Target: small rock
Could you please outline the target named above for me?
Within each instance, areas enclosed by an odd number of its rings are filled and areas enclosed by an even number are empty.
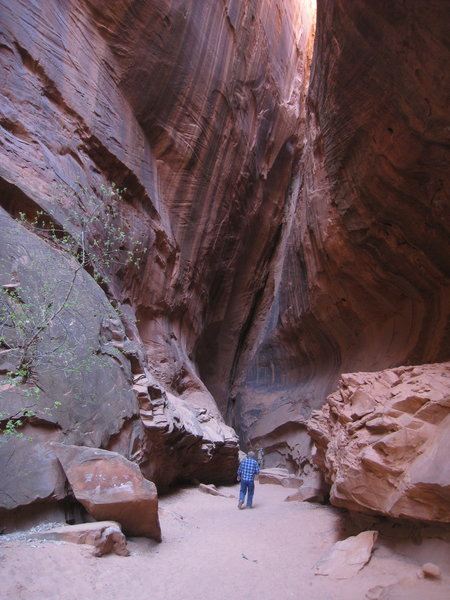
[[[422,572],[422,576],[435,579],[440,579],[441,577],[441,572],[439,567],[433,563],[430,562],[428,563],[423,564],[420,570]]]
[[[324,501],[324,495],[321,489],[319,489],[307,486],[302,486],[297,492],[293,494],[286,497],[284,501],[297,501],[302,502],[306,501],[313,502],[318,502],[320,503]]]
[[[376,587],[370,588],[366,594],[366,599],[369,600],[382,600],[383,591],[385,590],[385,587],[381,585],[377,585]]]
[[[100,557],[106,554],[113,553],[122,556],[129,556],[129,551],[127,547],[126,538],[118,526],[110,526],[103,530],[99,536],[94,540],[95,548],[93,554],[95,556]]]
[[[217,496],[221,495],[219,491],[217,489],[213,484],[206,484],[200,483],[198,487],[199,491],[210,494],[216,496]]]
[[[125,537],[120,528],[120,526],[117,522],[107,521],[101,522],[85,523],[77,525],[68,525],[44,531],[33,533],[29,539],[38,541],[42,540],[60,542],[66,542],[78,544],[86,544],[94,546],[93,555],[99,557],[109,553],[114,553],[124,557],[129,555]]]

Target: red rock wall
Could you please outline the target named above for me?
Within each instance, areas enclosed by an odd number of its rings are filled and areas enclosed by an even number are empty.
[[[312,407],[320,406],[325,396],[335,389],[339,373],[445,360],[450,354],[449,323],[449,185],[448,88],[448,36],[449,8],[446,3],[413,1],[405,3],[318,0],[316,36],[301,159],[297,170],[299,181],[283,261],[282,275],[272,308],[272,317],[241,392],[244,406],[236,411],[236,420],[244,421],[249,439],[272,448],[274,464],[288,457],[303,455],[307,442],[303,425]],[[286,444],[287,422],[291,438]],[[275,414],[267,406],[277,404]]]
[[[365,1],[319,0],[311,83],[307,90],[314,32],[313,2],[216,0],[56,2],[37,3],[0,1],[0,181],[1,205],[13,216],[20,209],[42,207],[58,218],[52,185],[79,181],[95,189],[111,182],[128,187],[124,207],[129,228],[150,250],[141,272],[112,273],[108,293],[121,304],[128,336],[145,351],[131,362],[136,376],[147,367],[159,386],[142,392],[143,421],[147,420],[152,389],[158,389],[156,413],[168,411],[163,420],[146,425],[158,429],[180,419],[165,392],[190,404],[192,414],[221,420],[219,412],[239,431],[242,441],[266,447],[269,464],[287,463],[296,469],[309,461],[310,443],[304,423],[335,387],[340,373],[449,359],[448,178],[448,7],[442,1],[393,3]],[[159,473],[165,484],[177,477],[179,460],[171,460],[168,481],[160,472],[166,446],[153,440],[139,458],[149,478]],[[131,432],[111,441],[106,434],[109,449],[135,448]],[[187,428],[196,437],[195,458],[201,464],[203,450],[196,416]],[[228,451],[228,433],[217,434]],[[170,446],[178,433],[169,428]]]
[[[310,17],[295,2],[179,1],[156,0],[152,2],[48,2],[41,4],[0,2],[0,58],[2,63],[0,93],[0,178],[1,206],[11,215],[45,209],[56,222],[63,220],[63,208],[55,199],[55,185],[79,183],[95,192],[112,182],[127,189],[123,209],[128,234],[138,238],[149,249],[147,261],[138,274],[135,269],[112,271],[105,292],[121,308],[128,341],[120,327],[111,333],[124,348],[134,342],[125,370],[131,393],[130,368],[137,378],[137,400],[124,419],[112,416],[96,423],[93,441],[88,422],[65,422],[81,408],[75,397],[60,389],[66,400],[63,426],[51,417],[52,439],[60,439],[73,429],[79,437],[68,441],[115,450],[139,463],[144,473],[163,489],[178,479],[206,478],[210,481],[230,481],[234,476],[238,451],[234,435],[222,422],[216,403],[225,412],[230,387],[241,368],[272,301],[273,265],[280,260],[280,232],[286,219],[285,197],[292,175],[311,39]],[[59,475],[40,462],[40,478],[51,483],[44,489],[17,495],[7,507],[23,507],[23,496],[44,501],[61,497],[52,483]],[[25,425],[38,445],[49,438],[31,423]],[[80,196],[77,209],[81,214],[88,209]],[[7,259],[20,262],[21,247]],[[104,403],[99,389],[93,410]],[[118,393],[116,407],[125,400]],[[9,283],[7,268],[1,277]],[[6,230],[9,216],[2,214]],[[96,307],[87,308],[99,317]]]

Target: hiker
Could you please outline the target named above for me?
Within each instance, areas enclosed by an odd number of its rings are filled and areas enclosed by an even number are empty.
[[[240,493],[238,506],[239,510],[244,508],[244,500],[247,492],[247,508],[252,508],[252,504],[255,484],[254,483],[254,479],[255,475],[259,474],[260,470],[258,462],[255,459],[255,453],[251,451],[247,454],[247,458],[244,458],[240,464],[237,474],[237,480],[240,481]]]

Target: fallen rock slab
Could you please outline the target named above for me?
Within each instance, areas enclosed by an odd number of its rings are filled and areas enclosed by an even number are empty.
[[[112,520],[120,523],[124,532],[129,535],[149,537],[161,542],[161,532],[158,514],[158,501],[156,487],[152,482],[145,479],[136,465],[117,453],[88,447],[70,446],[59,444],[52,444],[54,451],[62,466],[76,498],[96,520]]]
[[[93,554],[99,557],[110,553],[114,553],[121,556],[129,556],[129,551],[127,547],[126,537],[122,532],[120,526],[117,522],[109,521],[101,521],[103,522],[86,523],[75,525],[70,525],[30,534],[28,539],[33,539],[57,541],[62,541],[77,544],[87,544],[95,547]]]
[[[293,488],[300,486],[303,482],[303,480],[288,472],[287,469],[279,468],[274,468],[270,469],[265,469],[260,471],[259,478],[259,483],[264,484],[273,484],[280,485],[284,487]]]
[[[337,542],[321,559],[315,566],[315,574],[320,575],[331,576],[337,579],[348,579],[355,575],[367,564],[370,559],[374,544],[378,536],[378,531],[365,531],[355,536],[350,537],[342,541]]]
[[[421,578],[425,577],[433,579],[441,579],[441,571],[439,567],[433,563],[430,562],[423,564],[421,568],[419,569],[418,576]]]
[[[303,486],[293,494],[290,495],[285,498],[285,501],[295,501],[302,502],[306,501],[313,502],[324,502],[325,497],[323,491],[320,489],[308,486]]]
[[[306,501],[323,503],[329,492],[329,487],[324,480],[322,473],[315,468],[302,475],[303,482],[299,489],[295,493],[290,495],[285,498],[285,501],[297,501],[301,502]]]

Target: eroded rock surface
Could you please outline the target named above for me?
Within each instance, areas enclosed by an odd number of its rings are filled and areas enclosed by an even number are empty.
[[[110,520],[118,521],[127,535],[151,537],[161,542],[161,532],[158,514],[158,499],[155,485],[150,481],[144,479],[137,465],[129,461],[119,454],[99,449],[59,444],[51,445],[63,468],[75,497],[97,521]]]
[[[30,218],[42,209],[56,225],[65,221],[69,199],[59,200],[54,187],[63,184],[77,190],[71,198],[81,217],[89,212],[83,189],[97,194],[112,182],[127,189],[121,209],[125,225],[125,247],[132,235],[149,250],[142,268],[110,268],[106,295],[121,311],[122,323],[90,326],[93,348],[98,346],[98,335],[110,335],[124,364],[116,365],[112,356],[109,381],[115,381],[115,402],[102,402],[102,371],[94,369],[91,377],[81,377],[81,385],[91,384],[95,407],[114,406],[115,414],[85,427],[71,378],[58,381],[57,401],[65,400],[57,424],[54,417],[39,418],[44,427],[37,431],[37,420],[26,419],[26,431],[37,444],[59,439],[72,430],[67,442],[115,450],[137,462],[162,490],[177,480],[232,481],[237,465],[237,439],[224,425],[217,403],[224,414],[232,375],[245,342],[242,331],[249,329],[267,282],[267,265],[273,262],[284,212],[284,189],[291,179],[300,99],[304,90],[308,56],[301,49],[311,46],[311,18],[292,0],[280,0],[270,10],[258,2],[171,2],[159,0],[124,4],[77,2],[36,4],[1,2],[0,55],[2,74],[0,89],[0,195],[2,208],[14,218],[22,211]],[[139,410],[131,391],[130,373],[150,375],[159,384],[161,400]],[[109,309],[84,308],[101,321]],[[27,503],[39,502],[42,496],[31,491]],[[123,370],[126,388],[116,389]],[[94,234],[101,244],[103,234],[100,226]],[[92,294],[103,294],[91,280]],[[1,273],[9,285],[9,266]],[[25,227],[17,236],[29,238]],[[44,501],[60,497],[49,492]],[[39,385],[43,376],[40,370],[36,375]],[[23,507],[24,498],[13,501]],[[84,292],[76,281],[77,294]]]
[[[127,547],[126,537],[122,532],[119,523],[111,521],[99,521],[99,522],[60,527],[49,529],[43,532],[33,533],[28,534],[28,539],[60,541],[78,544],[86,544],[94,546],[93,555],[99,557],[110,553],[114,553],[121,556],[129,556],[129,551]]]
[[[431,521],[450,522],[450,472],[447,458],[450,451],[450,362],[410,367],[401,367],[376,373],[355,373],[342,376],[338,391],[329,396],[323,409],[314,413],[309,423],[309,430],[317,446],[316,459],[331,486],[330,499],[333,504],[358,511],[371,510],[393,517],[413,518]]]
[[[327,395],[336,389],[340,373],[382,370],[396,365],[428,363],[449,360],[450,270],[448,244],[450,233],[449,176],[449,123],[447,91],[450,87],[448,36],[449,6],[442,2],[414,0],[393,5],[365,0],[341,2],[318,0],[315,43],[298,174],[298,190],[294,195],[288,227],[283,230],[285,245],[271,311],[235,400],[234,414],[243,438],[266,447],[273,457],[273,466],[306,464],[310,452],[305,452],[304,425],[312,411],[320,407]]]
[[[316,33],[314,1],[169,0],[29,3],[0,0],[0,204],[11,217],[43,210],[55,224],[63,222],[71,203],[82,218],[89,211],[83,189],[96,194],[112,183],[127,188],[121,207],[124,225],[124,253],[134,237],[148,249],[141,267],[109,267],[103,290],[86,275],[76,282],[76,298],[90,298],[74,322],[67,314],[60,325],[71,332],[83,331],[97,361],[91,378],[50,378],[42,369],[35,374],[46,401],[64,399],[64,408],[27,419],[23,432],[33,438],[31,451],[42,456],[38,444],[60,440],[116,451],[133,461],[162,489],[184,479],[220,483],[233,480],[237,464],[237,441],[225,423],[235,428],[243,444],[265,448],[266,466],[306,472],[311,468],[311,441],[305,428],[312,410],[321,406],[343,372],[376,371],[399,365],[449,360],[449,240],[448,97],[448,3],[412,0],[394,6],[365,0],[346,2],[318,0]],[[14,227],[14,242],[0,250],[8,256],[0,277],[10,286],[11,264],[23,269],[28,253],[15,240],[29,240],[30,232]],[[13,505],[60,499],[59,483],[44,477],[45,485]],[[8,390],[6,420],[21,403],[21,391]],[[54,188],[61,184],[74,188],[75,196],[60,202]],[[94,398],[86,414],[76,391],[79,386]],[[133,376],[147,378],[144,389],[133,390]],[[1,352],[1,371],[11,370],[8,353]],[[105,237],[100,226],[93,232],[101,244]],[[120,318],[110,313],[109,300],[119,309]],[[13,225],[4,216],[1,233]]]

